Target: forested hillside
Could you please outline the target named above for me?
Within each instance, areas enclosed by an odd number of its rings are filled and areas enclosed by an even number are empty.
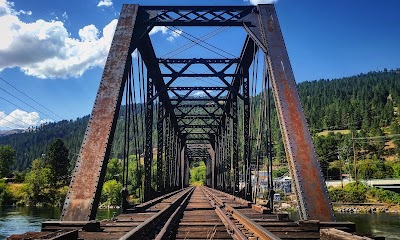
[[[311,131],[315,134],[324,130],[359,129],[358,136],[378,136],[383,133],[384,127],[398,125],[397,108],[400,101],[400,72],[396,70],[386,71],[371,72],[341,79],[312,81],[300,83],[298,89]],[[45,152],[47,144],[54,138],[62,138],[70,153],[71,162],[75,160],[81,144],[89,116],[71,121],[64,120],[60,122],[48,124],[30,132],[19,133],[0,137],[0,145],[10,144],[17,150],[15,169],[22,170],[30,166],[31,162]],[[117,125],[116,134],[112,150],[112,157],[121,157],[123,148],[123,120],[124,112],[123,109],[120,113],[120,118]],[[316,137],[315,141],[317,150],[324,162],[330,162],[334,160],[323,158],[340,145],[340,141],[333,145],[326,143],[326,138]],[[273,111],[274,117],[273,125],[275,126],[273,131],[275,155],[280,157],[284,155],[282,145],[280,141],[276,111]],[[350,138],[346,137],[347,145]],[[320,147],[326,146],[326,150]]]

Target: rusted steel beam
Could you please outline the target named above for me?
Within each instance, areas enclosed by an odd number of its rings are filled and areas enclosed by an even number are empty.
[[[219,59],[205,59],[201,58],[187,59],[165,59],[159,58],[158,61],[160,63],[177,64],[185,64],[189,63],[194,64],[202,64],[206,63],[213,64],[224,64],[239,63],[240,58],[239,60],[238,58],[232,59],[225,59],[227,58]]]
[[[124,84],[130,70],[131,62],[131,54],[136,47],[143,30],[135,24],[138,11],[138,5],[123,5],[104,70],[99,88],[89,122],[86,131],[69,189],[63,208],[61,216],[61,220],[66,221],[87,221],[95,218],[97,211],[99,201],[112,142],[124,87]]]
[[[334,221],[335,217],[332,208],[328,195],[327,190],[308,127],[299,97],[294,76],[285,45],[275,9],[273,5],[258,5],[258,11],[253,13],[251,20],[254,27],[244,26],[248,33],[258,45],[265,53],[268,66],[268,74],[272,83],[273,92],[287,157],[294,181],[296,192],[299,202],[301,218],[305,220],[310,219],[325,221]]]
[[[147,6],[142,9],[150,16],[148,20],[143,23],[145,24],[155,26],[230,26],[241,26],[244,22],[247,23],[247,17],[253,10],[255,6]]]

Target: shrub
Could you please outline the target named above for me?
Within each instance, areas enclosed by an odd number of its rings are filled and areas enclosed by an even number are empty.
[[[121,196],[122,184],[113,179],[105,182],[102,189],[101,201],[106,204],[116,206],[121,204]]]

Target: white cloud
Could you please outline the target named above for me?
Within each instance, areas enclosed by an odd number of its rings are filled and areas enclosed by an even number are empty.
[[[159,32],[163,32],[161,33],[166,34],[168,33],[168,28],[164,26],[155,26],[149,33],[149,35],[151,35],[155,34]]]
[[[250,3],[254,5],[263,4],[270,4],[275,3],[279,0],[245,0],[246,2],[250,1]]]
[[[52,122],[52,120],[46,119],[40,119],[39,113],[35,112],[28,112],[21,110],[17,109],[15,110],[9,114],[0,111],[0,125],[1,127],[17,129],[22,129],[27,128],[32,126],[36,126],[47,122]]]
[[[66,21],[68,19],[68,15],[65,11],[62,15],[62,16]]]
[[[171,42],[182,34],[182,30],[178,29],[171,30],[168,28],[164,26],[156,26],[150,31],[149,35],[153,35],[160,32],[164,35],[170,35],[165,39]]]
[[[193,95],[194,96],[198,97],[202,97],[206,95],[207,94],[203,91],[195,91]],[[207,93],[211,94],[213,91],[214,90],[207,90]]]
[[[40,19],[35,22],[30,23],[26,23],[20,20],[16,11],[12,9],[13,5],[5,0],[0,0],[0,32],[2,36],[0,39],[0,71],[6,68],[18,67],[27,75],[34,76],[40,78],[56,78],[79,77],[88,69],[96,67],[103,67],[108,53],[117,22],[116,18],[110,22],[101,32],[93,25],[86,26],[79,30],[79,39],[72,38],[70,34],[61,21],[47,21]]]
[[[99,7],[103,6],[108,7],[112,6],[113,4],[112,0],[101,0],[98,4],[97,6]]]

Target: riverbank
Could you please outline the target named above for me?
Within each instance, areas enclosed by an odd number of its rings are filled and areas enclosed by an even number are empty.
[[[400,205],[391,204],[371,203],[362,203],[364,204],[358,203],[332,203],[334,211],[336,212],[345,213],[395,213],[399,214],[400,212]]]
[[[349,203],[333,202],[332,204],[334,212],[339,213],[387,213],[400,214],[400,204],[372,203]],[[297,211],[298,207],[296,201],[283,201],[275,204],[274,209],[279,212],[281,211],[292,212]]]

